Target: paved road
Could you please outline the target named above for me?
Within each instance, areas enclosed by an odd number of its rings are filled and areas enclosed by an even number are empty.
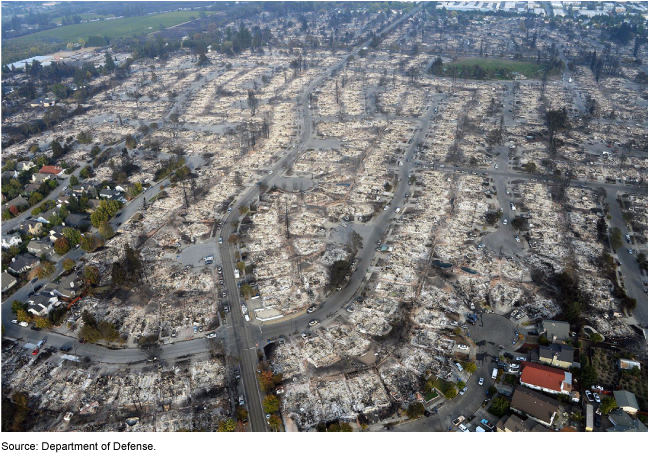
[[[637,300],[637,306],[632,312],[639,325],[646,328],[648,327],[648,296],[645,292],[645,286],[643,280],[645,278],[637,263],[636,254],[629,254],[627,249],[633,249],[638,250],[638,245],[629,244],[624,240],[623,245],[616,252],[616,256],[622,265],[619,268],[622,274],[628,296]],[[623,236],[628,233],[627,224],[623,218],[621,209],[616,199],[619,192],[629,192],[610,189],[607,193],[605,200],[609,205],[609,212],[612,217],[609,221],[610,227],[618,227],[621,231]],[[645,252],[647,257],[647,249]]]

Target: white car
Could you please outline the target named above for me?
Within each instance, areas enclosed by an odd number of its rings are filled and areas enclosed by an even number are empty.
[[[585,395],[590,402],[593,402],[594,400],[592,393],[588,390],[586,390],[585,393]]]
[[[12,320],[11,323],[14,324],[18,324],[19,323],[18,320]]]
[[[273,174],[273,172],[274,171],[270,170],[269,169],[268,174]]]
[[[498,169],[498,164],[495,164],[494,167],[496,169]]]
[[[390,205],[386,205],[384,208],[384,211],[388,210],[389,206]]]
[[[528,360],[524,357],[516,357],[515,360],[518,361],[525,361]]]
[[[480,385],[482,386],[484,382],[484,380],[482,376],[479,380],[479,385]]]
[[[20,322],[19,325],[23,327],[28,327],[29,325],[28,323],[23,321],[24,322]]]
[[[215,338],[217,337],[216,333],[210,333],[206,335],[206,338]]]
[[[507,219],[504,219],[503,221],[503,225],[507,225],[507,221],[508,223]]]
[[[597,403],[601,403],[601,401],[600,397],[598,393],[593,393],[594,398]]]
[[[461,424],[458,426],[460,431],[465,432],[469,432],[469,430],[462,424]]]

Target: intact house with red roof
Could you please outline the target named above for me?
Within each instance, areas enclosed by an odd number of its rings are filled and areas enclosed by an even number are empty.
[[[520,382],[523,386],[553,394],[570,394],[572,390],[572,375],[570,372],[548,366],[522,361],[523,369],[520,378]]]
[[[40,174],[48,174],[56,176],[64,172],[63,168],[62,168],[58,166],[44,165],[39,171]]]

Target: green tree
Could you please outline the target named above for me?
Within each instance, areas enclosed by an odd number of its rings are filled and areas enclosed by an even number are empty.
[[[220,432],[232,432],[234,431],[236,427],[236,423],[233,419],[229,418],[228,420],[222,421],[219,422],[217,431]]]
[[[349,423],[345,422],[340,422],[341,432],[353,432],[352,426]]]
[[[598,375],[597,370],[590,364],[585,365],[587,366],[582,366],[580,378],[581,378],[581,386],[585,389],[589,388],[596,383],[598,379]]]
[[[456,387],[459,389],[457,390],[462,390],[466,385],[467,384],[463,381],[461,380],[456,382]]]
[[[273,414],[275,415],[271,415],[271,416],[268,422],[269,422],[269,426],[275,431],[280,431],[282,427],[282,422],[281,418],[277,415]]]
[[[32,316],[28,313],[26,309],[19,309],[16,313],[17,320],[20,322],[26,322],[28,323],[32,321]]]
[[[245,270],[246,267],[244,262],[240,261],[235,264],[237,265],[235,265],[238,271],[243,274]]]
[[[75,186],[79,185],[79,181],[77,177],[74,175],[72,175],[69,180],[70,187],[71,186]]]
[[[92,143],[93,138],[92,134],[88,131],[81,131],[77,136],[77,140],[82,144],[88,144]]]
[[[69,258],[65,258],[62,262],[63,269],[66,271],[70,271],[71,270],[75,267],[76,263],[73,259]]]
[[[29,202],[30,206],[31,206],[35,205],[43,200],[43,195],[39,192],[36,191],[32,193],[29,198]]]
[[[498,396],[493,399],[491,406],[488,408],[488,412],[498,417],[502,417],[507,411],[510,405],[509,401],[506,397],[502,396]]]
[[[524,166],[524,170],[529,173],[531,173],[531,174],[536,172],[537,168],[535,163],[531,161],[528,161]]]
[[[47,318],[43,317],[36,316],[38,317],[34,317],[35,326],[38,328],[43,329],[49,329],[52,325],[51,321]]]
[[[424,414],[425,409],[424,405],[420,402],[414,401],[416,402],[411,402],[408,407],[406,412],[407,416],[411,419],[414,419],[420,417]]]
[[[236,413],[236,414],[238,421],[242,421],[243,422],[247,420],[248,418],[248,411],[243,407],[238,407]]]
[[[26,311],[28,307],[28,304],[24,303],[23,302],[18,300],[14,300],[12,303],[11,309],[13,314],[17,314],[20,310]]]
[[[66,254],[70,249],[70,245],[65,237],[61,237],[56,240],[54,244],[54,249],[57,254],[62,255]]]
[[[622,234],[621,230],[617,227],[614,227],[609,229],[609,233],[611,245],[612,249],[615,251],[621,247],[622,247],[623,243],[622,238]]]
[[[90,265],[91,266],[86,266],[84,269],[84,276],[85,278],[90,284],[95,285],[99,284],[100,280],[100,274],[98,268],[94,266]]]
[[[107,221],[105,221],[100,224],[99,229],[99,233],[104,239],[108,239],[113,237],[115,234],[112,227],[111,226]]]
[[[239,207],[239,212],[242,216],[248,213],[249,212],[249,208],[245,205],[243,205]]]
[[[593,333],[589,335],[590,341],[597,343],[603,341],[603,337],[599,334],[597,333]]]
[[[609,414],[612,411],[617,408],[616,400],[612,397],[608,396],[602,399],[600,407],[602,413],[605,415]]]
[[[65,227],[62,233],[68,242],[70,247],[74,247],[81,242],[82,237],[80,231],[74,228],[70,227]]]
[[[457,392],[456,388],[452,388],[454,387],[450,388],[444,393],[445,398],[450,399],[456,398]]]
[[[240,289],[242,294],[243,294],[245,299],[249,299],[252,294],[253,290],[251,286],[248,284],[243,284]]]
[[[466,362],[468,363],[464,363],[463,366],[464,370],[465,370],[470,373],[474,373],[475,372],[477,368],[476,364],[471,362]]]
[[[137,145],[135,138],[131,135],[130,134],[126,136],[125,141],[126,147],[129,149],[134,149]]]
[[[271,394],[266,396],[263,401],[263,407],[266,414],[272,414],[278,412],[280,408],[280,402],[277,396]]]

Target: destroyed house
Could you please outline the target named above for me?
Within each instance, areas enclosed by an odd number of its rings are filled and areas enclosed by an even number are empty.
[[[535,391],[525,388],[521,386],[517,386],[514,391],[510,407],[514,411],[524,415],[547,427],[551,426],[559,410],[559,404],[556,400]]]
[[[539,390],[553,394],[570,394],[572,389],[572,374],[569,372],[539,364],[523,361],[521,364],[523,368],[520,378],[520,383],[525,386],[534,389]]]

